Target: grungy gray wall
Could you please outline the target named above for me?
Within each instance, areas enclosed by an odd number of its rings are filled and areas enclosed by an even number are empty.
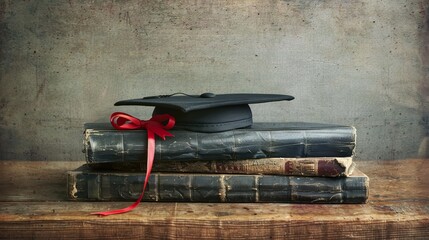
[[[82,127],[84,122],[107,121],[111,112],[119,110],[147,119],[153,109],[142,107],[112,107],[117,100],[177,92],[196,94],[207,92],[221,93],[248,92],[289,94],[297,97],[295,101],[252,105],[255,121],[298,121],[336,123],[356,126],[358,137],[356,159],[394,159],[416,157],[426,134],[427,124],[428,66],[427,23],[428,5],[427,1],[331,1],[294,0],[290,1],[240,1],[137,1],[8,1],[0,0],[0,89],[0,159],[35,160],[83,160],[82,147]]]

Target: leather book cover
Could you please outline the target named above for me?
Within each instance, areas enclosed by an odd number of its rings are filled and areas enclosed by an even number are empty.
[[[200,160],[156,161],[152,169],[153,171],[160,172],[193,173],[212,173],[235,174],[255,174],[278,175],[313,176],[333,177],[348,176],[353,172],[355,165],[351,157],[343,157],[339,158],[333,157],[315,157],[311,158],[267,158],[239,160]],[[94,163],[88,163],[88,166],[96,170],[113,170],[139,172],[146,172],[146,161],[137,162],[137,161],[128,162]]]
[[[265,175],[213,174],[196,174],[162,173],[153,172],[150,177],[143,201],[192,202],[272,202],[295,203],[365,203],[368,197],[369,179],[365,174],[356,169],[349,177],[340,177],[336,178]],[[141,193],[145,173],[134,173],[115,171],[101,171],[91,170],[86,165],[78,169],[68,172],[68,199],[76,201],[135,201]]]
[[[168,130],[175,136],[162,140],[156,140],[155,160],[238,160],[268,158],[326,157],[351,157],[354,153],[356,142],[356,129],[352,126],[348,126],[313,123],[255,123],[251,127],[221,132],[209,133],[195,132],[184,130]],[[116,130],[109,124],[90,123],[85,125],[83,144],[85,156],[88,163],[125,162],[141,162],[147,158],[147,136],[145,130]]]

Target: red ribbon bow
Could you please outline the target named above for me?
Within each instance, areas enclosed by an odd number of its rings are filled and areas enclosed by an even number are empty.
[[[155,135],[160,136],[164,141],[166,136],[172,137],[173,135],[166,130],[173,128],[175,124],[175,119],[173,116],[166,114],[156,115],[148,120],[141,120],[130,115],[125,113],[119,112],[114,112],[110,118],[111,125],[116,129],[120,130],[124,130],[147,129],[147,137],[148,141],[147,146],[147,167],[145,179],[142,192],[140,196],[136,202],[126,208],[108,211],[91,213],[97,215],[102,216],[106,216],[116,214],[124,213],[132,210],[137,207],[143,198],[144,194],[148,181],[152,168],[154,159],[155,151]],[[166,123],[165,125],[162,123]]]

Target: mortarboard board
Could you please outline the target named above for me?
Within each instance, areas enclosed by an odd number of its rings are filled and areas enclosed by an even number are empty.
[[[129,105],[154,106],[153,115],[164,114],[169,114],[176,118],[176,123],[175,128],[179,128],[199,132],[217,132],[252,126],[252,113],[249,104],[253,104],[287,100],[288,101],[295,99],[291,95],[273,94],[221,94],[217,95],[212,93],[204,93],[200,95],[190,95],[182,93],[175,93],[170,95],[165,95],[153,96],[136,99],[124,100],[116,102],[114,106]]]

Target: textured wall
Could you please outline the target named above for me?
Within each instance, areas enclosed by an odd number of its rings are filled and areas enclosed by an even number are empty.
[[[0,1],[0,134],[0,159],[13,159],[82,160],[82,126],[84,122],[107,121],[111,111],[122,110],[146,119],[153,109],[142,107],[112,107],[116,100],[177,92],[196,94],[208,91],[218,93],[244,92],[281,93],[295,95],[296,101],[252,105],[255,121],[300,121],[340,123],[356,126],[358,135],[357,159],[397,159],[417,156],[427,125],[427,58],[424,53],[427,49],[427,1],[298,1],[118,1]]]

